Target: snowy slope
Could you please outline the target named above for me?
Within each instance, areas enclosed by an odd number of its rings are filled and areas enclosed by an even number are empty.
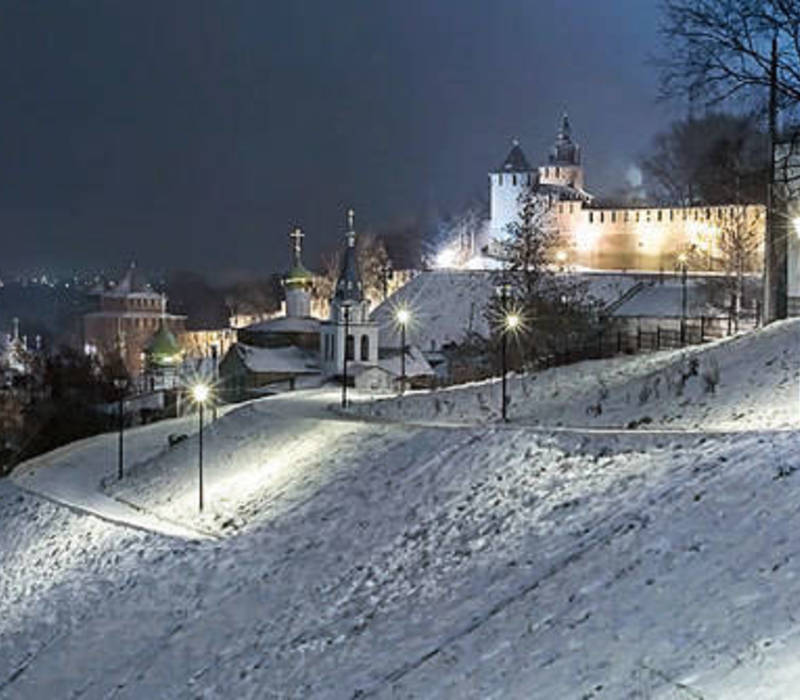
[[[795,611],[800,600],[800,561],[794,535],[800,526],[797,433],[768,431],[717,435],[643,432],[549,432],[519,424],[445,427],[341,420],[325,408],[337,395],[318,391],[270,398],[231,411],[206,431],[208,513],[201,519],[192,510],[196,493],[196,435],[172,449],[147,453],[122,485],[106,482],[107,496],[124,495],[144,508],[228,535],[221,540],[192,542],[137,532],[73,513],[0,482],[0,698],[481,698],[792,698],[800,680],[800,632]],[[608,411],[618,399],[620,416],[632,417],[623,389],[675,370],[678,355],[667,354],[559,370],[563,419],[577,414],[566,387],[595,392],[598,375],[608,381]],[[749,369],[764,382],[776,365],[791,384],[797,324],[789,323],[700,352],[716,352],[724,372]],[[89,441],[69,453],[72,464],[84,457],[103,462],[101,443]],[[447,393],[471,409],[477,387]],[[755,391],[730,377],[731,397]],[[423,396],[411,396],[416,421],[424,415]],[[152,442],[146,431],[130,431],[129,442]]]
[[[638,426],[730,430],[770,427],[796,427],[800,422],[800,320],[777,323],[764,330],[682,350],[587,362],[522,376],[509,376],[510,418],[516,422],[557,426]],[[499,379],[431,393],[418,393],[355,407],[358,413],[381,418],[446,422],[491,421],[499,418],[501,395]]]

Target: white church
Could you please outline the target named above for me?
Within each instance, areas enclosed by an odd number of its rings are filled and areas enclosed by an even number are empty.
[[[286,303],[284,316],[253,324],[238,331],[238,342],[232,346],[220,363],[221,391],[230,399],[239,399],[279,390],[318,386],[329,380],[343,382],[362,390],[377,392],[393,391],[399,388],[402,368],[409,383],[420,385],[430,380],[435,374],[417,346],[408,342],[403,350],[392,333],[381,334],[379,324],[373,317],[364,290],[356,252],[355,214],[349,209],[340,271],[329,306],[329,319],[321,320],[312,315],[311,302],[314,274],[304,266],[302,259],[302,231],[297,227],[289,234],[292,244],[292,265],[284,280]],[[387,342],[381,345],[382,334]]]

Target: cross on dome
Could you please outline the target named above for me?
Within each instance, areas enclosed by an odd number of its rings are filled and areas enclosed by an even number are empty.
[[[348,229],[346,233],[348,247],[355,247],[355,241],[354,218],[355,212],[351,207],[347,213],[347,223]]]
[[[293,249],[296,256],[300,255],[302,251],[302,239],[304,238],[304,234],[299,226],[297,226],[288,234],[293,243]]]

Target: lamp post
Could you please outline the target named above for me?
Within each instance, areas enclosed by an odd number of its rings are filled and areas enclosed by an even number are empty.
[[[410,311],[406,308],[399,308],[396,313],[396,322],[400,325],[401,335],[401,380],[400,395],[404,393],[406,381],[406,329],[410,319]]]
[[[113,383],[118,392],[118,426],[119,430],[118,445],[118,480],[123,479],[123,453],[124,413],[124,405],[125,389],[127,385],[127,379],[121,377],[113,379]]]
[[[347,388],[348,378],[347,373],[348,351],[348,343],[350,331],[349,326],[349,313],[350,309],[349,304],[344,304],[344,310],[345,331],[344,344],[343,371],[342,374],[342,408],[347,408]]]
[[[509,312],[508,307],[508,298],[510,290],[510,285],[504,282],[498,289],[501,300],[501,305],[503,317],[502,321],[501,334],[501,401],[502,399],[501,411],[502,421],[507,422],[507,405],[508,401],[507,394],[507,338],[509,332],[515,332],[520,324],[520,315],[514,312]]]
[[[204,503],[203,480],[203,413],[205,402],[209,399],[210,391],[208,385],[202,383],[195,385],[192,389],[192,397],[198,406],[199,424],[198,473],[199,479],[199,511],[202,512]]]
[[[681,269],[682,290],[681,305],[681,327],[680,329],[681,345],[685,345],[687,310],[687,257],[686,253],[681,253],[678,257]]]

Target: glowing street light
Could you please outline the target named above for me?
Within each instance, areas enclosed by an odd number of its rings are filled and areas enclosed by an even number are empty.
[[[498,287],[497,291],[501,301],[501,306],[503,315],[501,329],[501,364],[502,362],[501,375],[502,399],[501,412],[502,420],[507,422],[507,406],[508,402],[507,391],[507,339],[509,333],[515,333],[521,328],[521,318],[518,312],[508,310],[508,299],[511,289],[511,284],[504,283]]]
[[[191,394],[193,399],[198,406],[199,424],[199,440],[198,463],[199,485],[199,511],[203,512],[203,505],[204,501],[203,496],[203,412],[205,403],[208,401],[211,391],[209,385],[202,383],[198,383],[192,387]]]
[[[411,318],[410,311],[404,307],[400,307],[395,314],[395,321],[399,324],[401,331],[401,384],[400,393],[403,395],[406,381],[406,365],[405,361],[406,349],[406,329]]]

